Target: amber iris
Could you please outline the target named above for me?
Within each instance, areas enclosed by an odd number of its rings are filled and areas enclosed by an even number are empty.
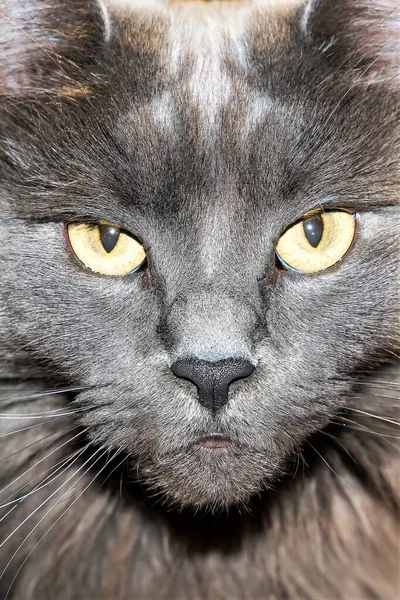
[[[77,258],[89,269],[102,275],[117,276],[123,276],[140,270],[146,263],[146,251],[141,243],[129,233],[123,231],[116,225],[102,222],[97,224],[85,223],[72,223],[68,225],[67,230],[70,245]]]
[[[282,266],[290,270],[305,273],[314,273],[328,269],[340,261],[350,249],[354,239],[356,223],[354,215],[343,210],[332,210],[304,217],[301,221],[288,228],[279,239],[276,246],[276,255]]]

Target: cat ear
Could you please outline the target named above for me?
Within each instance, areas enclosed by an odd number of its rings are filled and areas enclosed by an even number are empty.
[[[308,39],[322,51],[337,59],[337,62],[345,68],[353,67],[356,79],[361,83],[367,83],[393,80],[399,76],[400,66],[400,4],[398,0],[339,0],[335,3],[331,0],[308,0],[302,10],[301,26]]]
[[[55,91],[59,93],[74,96],[85,93],[96,59],[99,47],[106,35],[106,23],[101,4],[83,0],[2,0],[0,15],[0,93],[15,95]]]

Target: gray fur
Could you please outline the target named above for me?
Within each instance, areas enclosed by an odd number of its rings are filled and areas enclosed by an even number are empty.
[[[4,590],[36,541],[53,525],[46,538],[23,566],[12,589],[15,599],[77,598],[139,600],[147,598],[374,598],[394,592],[398,583],[393,558],[399,496],[392,469],[397,457],[383,436],[396,435],[397,406],[365,395],[357,405],[355,388],[365,370],[377,371],[392,362],[398,331],[399,252],[398,86],[392,81],[393,54],[379,61],[378,79],[358,78],[371,61],[361,29],[356,29],[363,4],[341,0],[336,30],[328,3],[323,0],[305,16],[303,7],[284,12],[254,8],[242,37],[244,61],[233,60],[228,27],[218,55],[218,66],[229,79],[229,96],[213,104],[209,122],[205,104],[192,94],[193,61],[189,50],[178,71],[171,70],[173,34],[182,35],[182,21],[175,30],[164,14],[148,18],[137,12],[111,14],[107,36],[98,6],[72,1],[64,38],[53,40],[64,60],[54,62],[52,52],[35,63],[24,55],[17,71],[7,71],[10,52],[0,53],[4,89],[1,103],[0,264],[0,354],[11,365],[7,376],[26,393],[46,385],[83,387],[82,392],[4,403],[4,411],[30,412],[72,407],[76,415],[0,439],[6,457],[32,441],[40,451],[46,435],[66,441],[74,424],[84,429],[89,448],[60,478],[27,498],[2,525],[4,538],[53,492],[58,502],[49,517],[42,508],[0,551],[4,566],[36,522],[38,527],[6,569]],[[346,208],[360,215],[355,246],[339,265],[321,274],[305,276],[279,270],[273,249],[280,234],[307,211],[320,205]],[[135,234],[148,250],[148,270],[120,279],[100,276],[83,269],[67,247],[63,222],[106,219]],[[212,361],[241,356],[257,366],[251,376],[232,385],[228,404],[214,416],[199,403],[193,385],[174,376],[169,366],[186,355]],[[76,487],[82,489],[104,464],[100,448],[125,461],[119,482],[110,477],[103,490],[94,482],[81,497],[62,499],[69,479],[87,459],[91,470]],[[26,449],[1,468],[5,484],[36,460]],[[63,18],[63,4],[55,1],[50,10],[44,2],[39,39]],[[200,437],[217,432],[231,437],[234,445],[215,453],[196,444]],[[356,407],[385,419],[377,438],[365,434],[365,417],[347,412]],[[318,450],[303,474],[292,464],[309,443]],[[44,462],[51,468],[77,446],[75,441]],[[181,518],[148,507],[149,500],[183,511]],[[28,383],[20,384],[21,366],[12,366],[23,350]],[[344,429],[342,417],[356,418],[357,434]],[[366,531],[375,512],[381,519],[370,540]],[[230,509],[233,516],[193,516]],[[371,570],[362,571],[364,546]],[[236,509],[254,511],[253,516],[241,517]],[[385,562],[377,557],[386,539]],[[5,12],[15,16],[9,0]],[[22,27],[32,18],[23,14]]]

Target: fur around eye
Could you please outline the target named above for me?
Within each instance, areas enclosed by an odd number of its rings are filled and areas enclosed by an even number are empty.
[[[354,215],[343,210],[333,210],[302,218],[300,222],[292,226],[280,237],[276,246],[276,256],[285,268],[302,273],[314,273],[326,270],[341,260],[349,250],[353,242],[356,228],[356,221]]]
[[[107,223],[92,224],[86,223],[72,223],[67,226],[67,234],[72,250],[79,260],[89,269],[100,274],[111,276],[123,276],[137,271],[144,265],[147,254],[143,246],[131,235],[121,231],[118,226]]]

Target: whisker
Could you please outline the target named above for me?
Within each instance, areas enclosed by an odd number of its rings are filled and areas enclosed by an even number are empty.
[[[351,459],[354,463],[357,463],[356,459],[355,459],[341,441],[338,437],[331,434],[325,431],[321,430],[318,433],[326,436],[334,440],[336,444],[337,442],[344,451]]]
[[[367,396],[371,396],[375,398],[380,398],[386,400],[384,399],[395,400],[400,401],[400,397],[387,395],[385,394],[375,394],[367,390],[366,391],[364,395],[364,396],[351,396],[356,399],[360,399],[364,398],[365,395]]]
[[[98,473],[92,478],[84,489],[80,494],[56,520],[39,540],[27,556],[15,575],[6,594],[5,599],[6,600],[10,590],[18,574],[25,563],[40,542],[59,521],[66,512],[72,507],[106,467],[107,462]],[[56,503],[48,510],[24,539],[9,560],[0,576],[0,581],[7,569],[23,545],[40,524],[57,505]],[[75,483],[67,490],[63,494],[61,498],[70,491],[71,488],[90,471],[97,462],[106,454],[107,450],[105,450],[79,477]],[[100,447],[88,460],[92,460],[101,449]],[[82,465],[81,470],[84,465]]]
[[[329,464],[327,461],[313,445],[308,441],[305,442],[318,454],[318,455],[330,470],[335,476],[339,477],[339,476]]]
[[[124,462],[128,460],[128,456],[124,456],[121,462],[117,464],[102,482],[102,487],[105,483],[111,476]],[[126,452],[127,448],[121,448],[116,451],[113,456],[112,460],[114,460],[118,455],[119,454],[123,452]]]
[[[77,392],[78,391],[82,391],[96,387],[104,387],[91,385],[89,386],[72,386],[41,391],[26,395],[13,397],[7,396],[0,398],[0,402],[5,401],[10,401],[15,402],[32,400],[43,397],[51,395],[55,395],[60,394]],[[12,391],[16,388],[10,388],[10,391]]]
[[[28,426],[24,428],[13,430],[4,434],[0,435],[0,439],[19,433],[43,426],[50,423],[53,423],[66,417],[64,416],[55,416],[53,420],[51,419],[47,420],[37,424]]]
[[[7,541],[21,528],[23,524],[29,520],[39,509],[50,501],[58,492],[63,487],[73,478],[76,473],[74,473],[68,477],[66,481],[53,492],[28,515],[0,544],[1,549]],[[78,459],[90,446],[92,442],[89,442],[84,448],[80,450],[79,454],[75,457],[70,466],[75,463]],[[80,468],[82,468],[91,460],[92,456],[86,460]]]
[[[50,437],[54,437],[54,433],[50,434],[16,451],[3,459],[5,461],[9,459],[22,451],[27,449],[45,440]],[[65,432],[44,446],[37,454],[39,454],[45,450],[49,447],[54,443],[61,439],[65,435],[79,426],[76,426]],[[8,487],[17,481],[15,478],[11,483],[4,487],[0,492],[0,494],[4,492]],[[14,493],[18,493],[25,488],[28,484],[28,483],[19,487]],[[38,479],[42,475],[50,469],[48,469],[32,479],[31,483]],[[61,459],[62,460],[58,461],[52,466],[55,467],[65,459]],[[15,508],[14,506],[6,515],[4,515],[0,522]],[[14,494],[10,494],[5,500],[6,502]],[[25,471],[21,476],[27,473]],[[35,463],[34,467],[35,466],[39,463]]]
[[[391,78],[387,81],[389,83],[396,79],[396,78],[400,76],[400,71],[397,73]],[[399,359],[399,355],[394,355],[397,356]]]
[[[40,460],[37,462],[2,489],[0,493],[2,493],[9,487],[34,468],[35,468],[42,462],[47,459],[53,454],[72,441],[82,435],[86,431],[80,431],[80,432],[53,450]],[[22,501],[27,497],[40,489],[46,485],[51,482],[47,482],[47,483],[38,488],[36,488],[27,494],[11,501],[5,504],[0,505],[0,510],[11,504]],[[60,468],[60,466],[56,471],[51,474],[54,475]],[[36,477],[39,477],[45,473],[48,469],[47,470]],[[65,460],[67,461],[69,458],[68,456]],[[19,489],[23,489],[24,485]],[[2,520],[0,518],[0,523]],[[17,492],[21,490],[17,490]],[[5,499],[8,500],[8,498]]]
[[[4,462],[10,459],[21,452],[30,448],[35,445],[39,444],[39,443],[44,441],[49,438],[56,436],[56,439],[51,441],[42,448],[38,453],[39,453],[45,450],[55,442],[62,438],[65,435],[74,429],[80,426],[77,425],[58,436],[56,432],[52,432],[46,435],[27,445],[4,457],[2,460]]]
[[[42,462],[47,459],[54,453],[61,449],[65,445],[71,442],[76,436],[71,437],[73,438],[68,438],[68,440],[37,461],[30,467],[8,484],[0,490],[0,495],[11,485],[15,483],[21,477],[25,475],[32,469],[38,466]],[[41,454],[55,443],[61,440],[63,437],[79,427],[79,425],[77,425],[57,436],[52,441],[47,444],[26,461],[27,463],[32,458],[40,456]],[[28,448],[39,442],[35,442],[26,448]],[[38,441],[42,441],[50,436],[47,436]],[[13,454],[15,454],[25,449],[20,450]],[[53,465],[56,466],[59,461]],[[52,434],[53,437],[56,434]]]
[[[3,504],[1,508],[4,508],[11,505],[15,505],[0,519],[0,522],[4,520],[12,510],[20,504],[27,496],[31,495],[51,482],[52,481],[48,481],[55,473],[61,469],[63,469],[62,473],[68,470],[70,461],[79,453],[79,450],[71,453],[62,459],[58,461],[53,465],[34,478],[32,481],[21,486],[15,493],[19,493],[31,483],[38,479],[42,476],[48,473],[42,481],[32,490],[22,498],[18,498],[6,504]],[[12,494],[5,499],[6,501],[14,495]],[[55,469],[53,472],[49,473],[53,468]],[[53,481],[59,477],[53,477]],[[45,483],[47,479],[47,483]]]
[[[336,417],[342,421],[345,421],[345,423],[342,422],[332,421],[337,424],[344,427],[348,427],[360,431],[369,433],[377,436],[383,438],[396,439],[400,439],[400,436],[397,436],[388,434],[384,434],[373,430],[356,421],[351,420],[341,416]],[[357,429],[353,425],[353,427],[347,425],[347,422],[357,426]],[[393,447],[398,448],[392,444],[391,444]]]
[[[400,359],[400,355],[393,351],[386,349],[384,349],[384,351],[393,356],[397,359]],[[395,79],[398,75],[397,73],[395,77],[392,78]]]
[[[74,452],[72,452],[58,461],[53,465],[36,476],[29,482],[19,487],[14,493],[16,494],[20,492],[30,484],[35,482],[38,479],[44,475],[46,475],[39,485],[29,492],[26,496],[30,495],[41,489],[59,477],[60,475],[53,477],[54,474],[61,469],[63,469],[63,473],[69,468],[71,460],[79,453],[79,449]],[[12,510],[20,504],[25,497],[23,499],[19,498],[2,506],[1,508],[14,504],[13,508],[8,511],[0,520],[0,522],[4,520]],[[6,501],[13,497],[13,492],[4,500]],[[54,478],[50,481],[48,480],[52,477]],[[55,470],[50,473],[49,472],[53,469]]]
[[[381,416],[365,411],[358,409],[353,408],[351,407],[347,407],[347,410],[350,410],[376,419],[399,426],[400,426],[400,422],[391,419],[386,417]]]
[[[300,458],[299,451],[296,451],[296,466],[294,472],[292,476],[292,479],[295,479],[297,474],[300,463]]]
[[[42,414],[38,413],[34,413],[20,414],[14,415],[0,414],[0,419],[8,420],[29,419],[40,419],[45,415],[50,418],[51,417],[56,418],[64,416],[70,416],[82,411],[84,409],[77,409],[72,411],[66,412],[61,412],[53,414],[49,414],[53,411],[43,412]]]
[[[378,387],[388,386],[399,387],[400,389],[400,382],[396,381],[391,381],[374,379],[373,381],[366,381],[361,383],[362,385]]]
[[[102,487],[104,484],[115,471],[128,459],[125,455],[122,460],[116,465],[102,482],[100,487]],[[113,454],[112,458],[108,459],[106,463],[105,467],[117,457],[120,453],[124,451],[124,449],[119,449]],[[71,499],[74,496],[72,495],[63,501]]]

